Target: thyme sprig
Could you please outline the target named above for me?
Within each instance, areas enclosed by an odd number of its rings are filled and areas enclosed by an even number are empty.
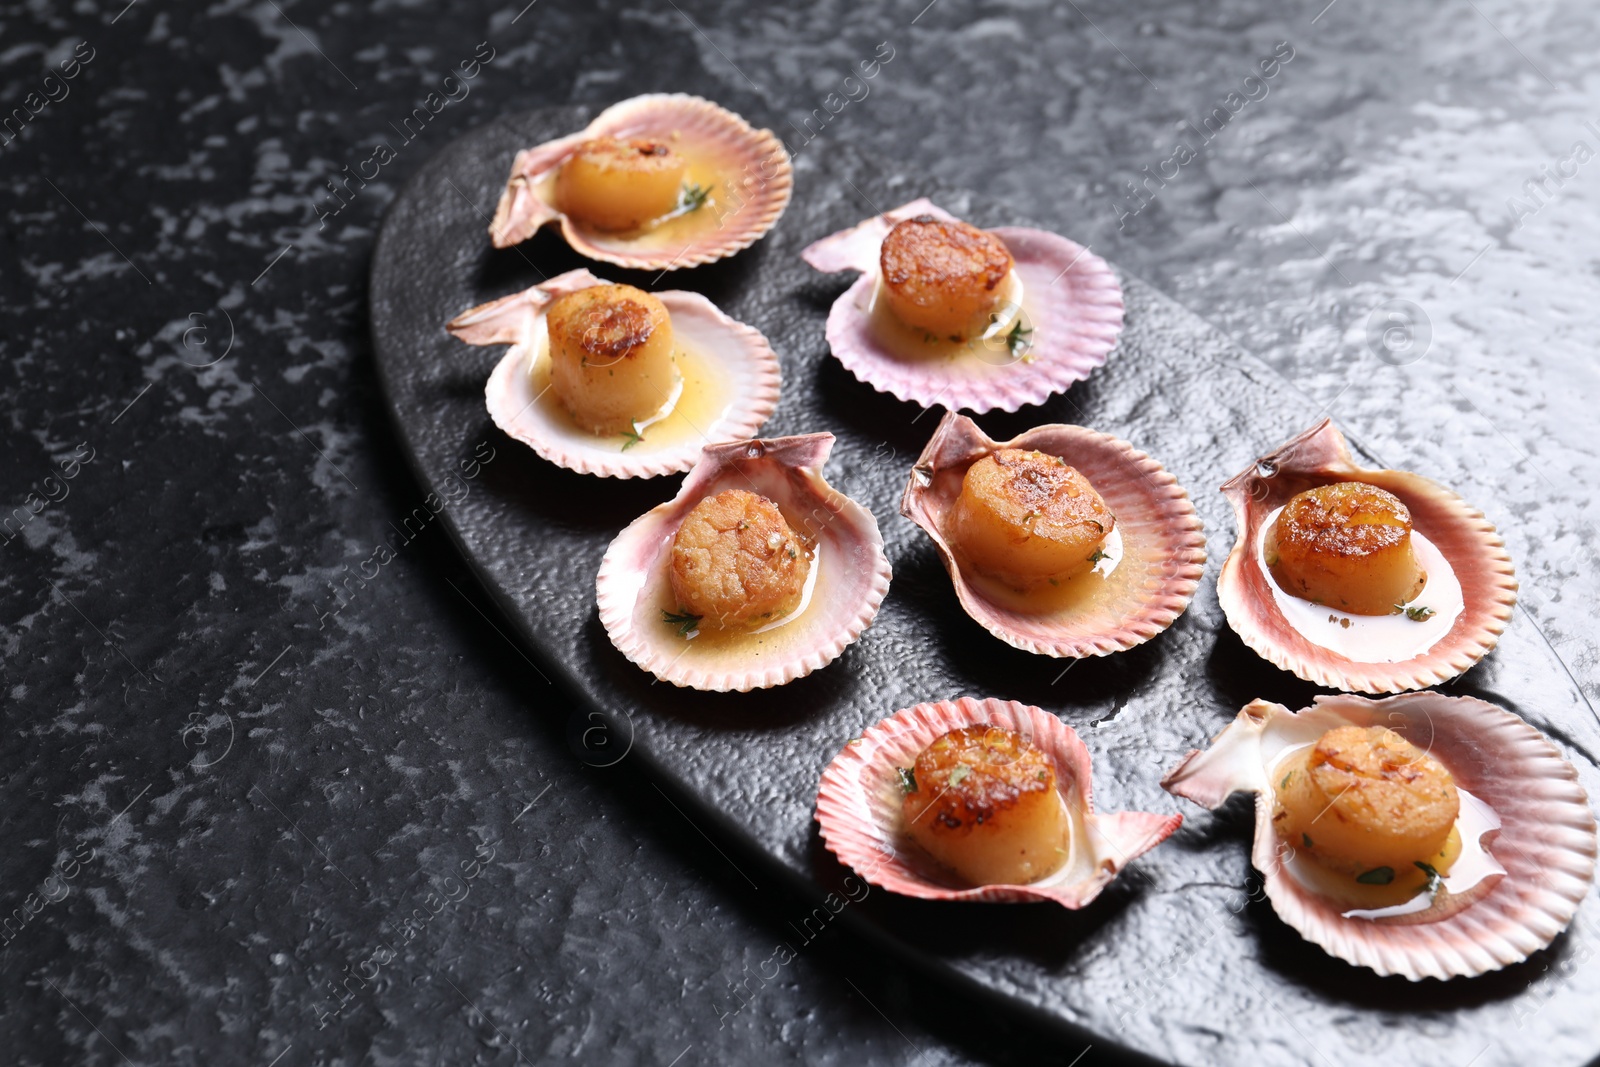
[[[693,212],[704,206],[712,192],[711,185],[704,186],[696,184],[689,184],[683,190],[680,202],[680,208],[685,213]]]
[[[679,613],[663,610],[663,621],[677,630],[679,636],[686,638],[690,637],[699,625],[703,617],[686,612]]]

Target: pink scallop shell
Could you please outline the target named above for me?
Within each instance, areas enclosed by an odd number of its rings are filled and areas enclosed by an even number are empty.
[[[676,334],[695,338],[698,348],[716,361],[739,399],[720,420],[699,428],[703,439],[657,445],[646,438],[624,452],[611,440],[584,434],[544,410],[533,391],[530,359],[542,346],[544,308],[558,295],[606,283],[584,269],[575,269],[525,290],[463,312],[446,326],[452,334],[472,345],[512,345],[491,374],[486,387],[486,406],[495,424],[509,436],[524,443],[548,461],[579,473],[621,478],[646,478],[687,471],[695,464],[704,442],[752,436],[774,411],[779,395],[779,362],[762,333],[730,318],[699,294],[669,289],[654,294],[668,309]]]
[[[821,272],[860,271],[861,277],[833,304],[825,331],[834,356],[857,378],[881,392],[927,407],[942,403],[948,410],[1014,411],[1024,404],[1036,404],[1080,381],[1105,362],[1116,343],[1124,319],[1121,287],[1107,262],[1071,241],[1050,232],[1009,226],[993,230],[1011,252],[1033,319],[1030,351],[996,365],[980,359],[965,360],[960,368],[903,359],[885,348],[872,329],[869,308],[877,282],[881,242],[895,223],[924,214],[951,221],[953,216],[923,198],[819,240],[801,252],[806,262]]]
[[[743,692],[785,684],[833,662],[872,622],[887,591],[892,573],[873,513],[831,487],[820,474],[836,438],[829,432],[709,445],[675,497],[638,518],[615,538],[604,555],[596,583],[600,619],[614,645],[631,661],[666,682],[700,690]],[[749,649],[696,646],[662,621],[658,599],[667,585],[667,565],[672,539],[684,517],[701,499],[727,489],[747,489],[777,503],[792,526],[817,543],[817,584],[809,605],[796,618],[777,629],[773,654],[764,662],[755,662]]]
[[[1571,921],[1594,876],[1597,826],[1574,768],[1541,733],[1512,713],[1482,700],[1423,692],[1374,700],[1348,695],[1318,696],[1313,707],[1296,712],[1267,701],[1255,700],[1203,751],[1192,751],[1162,779],[1167,790],[1214,810],[1236,791],[1257,794],[1252,863],[1265,877],[1265,887],[1276,913],[1303,936],[1336,957],[1385,975],[1399,974],[1412,980],[1478,975],[1522,961],[1551,942]],[[1326,730],[1345,724],[1389,726],[1428,750],[1450,770],[1458,785],[1484,801],[1500,819],[1501,829],[1484,834],[1484,844],[1506,872],[1446,907],[1424,914],[1434,921],[1385,922],[1343,917],[1339,907],[1307,889],[1285,871],[1271,824],[1273,801],[1268,772],[1275,759],[1269,750],[1313,741]]]
[[[585,130],[518,152],[489,232],[495,248],[504,248],[524,241],[545,224],[558,221],[568,245],[584,256],[633,269],[674,270],[721,260],[751,245],[771,229],[788,204],[792,191],[792,166],[781,141],[771,131],[754,129],[741,117],[709,101],[684,94],[646,94],[617,103],[598,115]],[[539,186],[582,142],[601,136],[675,139],[715,162],[720,174],[738,177],[715,188],[706,208],[719,212],[717,227],[686,242],[649,233],[622,235],[595,230],[573,221],[548,202]]]
[[[1364,469],[1355,464],[1341,432],[1327,418],[1225,483],[1220,489],[1233,504],[1240,535],[1218,578],[1218,596],[1229,623],[1242,640],[1264,658],[1306,680],[1334,688],[1379,694],[1423,688],[1457,677],[1492,650],[1512,616],[1518,586],[1503,541],[1484,515],[1443,485],[1409,472]],[[1414,527],[1440,548],[1461,585],[1466,605],[1448,632],[1423,654],[1394,664],[1356,661],[1308,641],[1287,621],[1277,605],[1254,550],[1264,518],[1297,493],[1321,484],[1354,479],[1386,489],[1410,509]]]
[[[1010,700],[963,698],[905,708],[865,731],[860,738],[847,744],[822,773],[816,815],[824,843],[839,859],[871,883],[899,894],[927,899],[996,902],[1051,901],[1073,910],[1087,905],[1134,859],[1162,842],[1182,824],[1182,816],[1138,812],[1094,813],[1089,753],[1074,731],[1048,712]],[[911,766],[924,748],[953,729],[988,723],[1023,734],[1049,757],[1057,772],[1058,787],[1070,808],[1081,814],[1086,852],[1072,858],[1056,873],[1034,884],[967,887],[923,852],[901,828],[901,793],[896,769]]]
[[[1201,523],[1185,491],[1157,461],[1118,438],[1081,427],[1061,424],[1039,426],[1007,442],[994,442],[967,417],[948,411],[915,465],[902,498],[901,513],[921,527],[933,541],[967,614],[1001,640],[1025,651],[1066,659],[1105,655],[1141,644],[1167,628],[1188,607],[1203,572],[1206,548]],[[1022,613],[993,601],[969,580],[943,533],[946,517],[960,491],[962,477],[971,463],[1001,448],[1033,449],[1061,457],[1087,477],[1106,502],[1128,542],[1130,534],[1160,547],[1143,559],[1146,579],[1124,597],[1084,617]],[[1120,566],[1139,563],[1130,553]]]

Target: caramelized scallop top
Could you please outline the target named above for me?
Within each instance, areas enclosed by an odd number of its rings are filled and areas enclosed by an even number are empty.
[[[681,161],[666,142],[650,138],[636,138],[622,139],[605,136],[582,142],[573,153],[572,158],[600,169],[624,169],[636,173],[643,171],[672,171],[682,167]]]
[[[670,563],[670,585],[680,607],[690,613],[722,626],[753,624],[789,613],[798,605],[810,567],[810,551],[771,500],[746,490],[728,490],[701,500],[685,517],[673,539]]]
[[[645,346],[657,332],[670,329],[670,315],[658,298],[633,286],[608,284],[593,286],[562,295],[550,304],[546,314],[552,342],[560,348],[581,350],[589,363],[608,364],[631,357]]]
[[[1331,798],[1329,805],[1333,815],[1379,834],[1410,836],[1447,833],[1459,813],[1459,799],[1452,775],[1439,761],[1392,730],[1382,727],[1344,726],[1328,731],[1320,737],[1307,760],[1307,770],[1323,794]]]
[[[1360,482],[1338,482],[1305,491],[1295,496],[1285,505],[1276,523],[1276,542],[1280,552],[1347,557],[1363,557],[1391,548],[1408,539],[1413,527],[1409,510],[1396,496],[1380,488]]]
[[[1001,518],[1040,537],[1059,537],[1092,525],[1096,539],[1110,532],[1116,521],[1091,483],[1077,470],[1060,457],[1036,451],[1008,448],[996,452],[970,467],[964,480],[964,489],[983,496]]]
[[[1012,269],[1013,260],[1004,243],[994,235],[964,222],[940,220],[930,215],[923,215],[897,223],[885,237],[880,250],[880,264],[885,280],[897,287],[938,289],[954,281],[976,282],[988,290],[994,290]]]
[[[1042,751],[1018,733],[985,723],[953,730],[929,745],[917,758],[913,770],[917,789],[906,797],[908,810],[914,811],[916,818],[949,831],[983,824],[1018,806],[1024,798],[1056,790],[1056,775],[1052,764]]]
[[[962,222],[941,220],[925,214],[899,222],[886,234],[880,249],[880,272],[889,308],[905,323],[941,335],[960,337],[980,331],[1007,290],[1000,288],[1013,268],[1012,256],[999,237]]]

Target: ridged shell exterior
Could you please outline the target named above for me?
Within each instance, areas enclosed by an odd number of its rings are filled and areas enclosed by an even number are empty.
[[[1481,700],[1424,692],[1373,700],[1349,695],[1319,696],[1313,707],[1296,712],[1260,699],[1247,705],[1206,751],[1193,751],[1162,780],[1168,791],[1214,809],[1235,792],[1254,792],[1257,798],[1252,863],[1264,875],[1266,891],[1278,916],[1308,939],[1336,957],[1385,975],[1402,975],[1412,980],[1478,975],[1520,962],[1547,945],[1570,923],[1594,876],[1597,826],[1574,768],[1541,733],[1512,713]],[[1502,823],[1497,834],[1485,835],[1487,847],[1506,874],[1482,885],[1479,894],[1432,922],[1386,922],[1344,917],[1339,906],[1310,891],[1285,870],[1271,823],[1274,803],[1266,749],[1289,738],[1306,744],[1328,729],[1347,724],[1388,726],[1427,750],[1450,770],[1457,783],[1491,807]]]
[[[954,217],[923,198],[817,241],[801,253],[808,264],[823,272],[858,271],[862,276],[832,305],[825,332],[833,354],[854,376],[880,391],[925,407],[941,405],[950,410],[1014,411],[1024,404],[1037,404],[1087,378],[1114,348],[1123,323],[1123,297],[1115,274],[1104,260],[1064,237],[1034,229],[1007,227],[992,230],[1009,249],[1032,311],[1032,346],[1023,358],[1007,358],[1002,365],[967,361],[966,369],[944,362],[907,360],[886,349],[873,332],[869,308],[879,272],[879,252],[884,238],[897,222],[925,214],[949,221]]]
[[[1135,812],[1097,814],[1094,810],[1089,753],[1073,730],[1047,711],[1012,701],[964,698],[903,708],[846,745],[822,773],[816,815],[824,845],[868,882],[902,895],[938,900],[1002,903],[1049,901],[1073,910],[1087,905],[1134,859],[1163,841],[1181,825],[1182,816]],[[901,796],[896,768],[911,767],[922,750],[950,730],[986,723],[1021,733],[1048,756],[1055,767],[1059,789],[1069,808],[1081,813],[1085,834],[1074,846],[1085,850],[1055,874],[1033,884],[964,887],[930,858],[902,831]]]
[[[1518,585],[1503,541],[1484,515],[1450,490],[1422,476],[1400,471],[1365,469],[1355,464],[1342,433],[1327,418],[1220,487],[1234,506],[1239,536],[1218,578],[1218,596],[1229,623],[1242,640],[1264,658],[1306,680],[1337,689],[1382,694],[1425,688],[1461,675],[1492,650],[1512,617]],[[1393,664],[1356,661],[1309,641],[1289,624],[1277,605],[1254,547],[1266,518],[1298,492],[1331,482],[1357,480],[1383,488],[1398,497],[1411,512],[1414,528],[1432,541],[1450,563],[1464,595],[1464,608],[1448,632],[1423,654]]]
[[[600,619],[614,645],[633,663],[674,685],[702,690],[742,692],[784,684],[829,664],[860,636],[876,615],[890,583],[891,571],[877,524],[870,511],[830,487],[820,473],[835,440],[829,433],[709,445],[675,497],[635,520],[613,540],[602,561],[596,585]],[[817,592],[784,641],[788,647],[782,655],[757,662],[737,647],[708,656],[689,649],[687,641],[662,623],[651,593],[665,583],[671,540],[685,516],[702,498],[733,488],[753,491],[774,501],[791,521],[819,542]]]
[[[511,346],[491,374],[485,389],[486,407],[495,424],[510,437],[524,443],[549,462],[580,473],[619,478],[647,478],[683,472],[694,466],[704,442],[751,437],[777,407],[780,380],[779,361],[762,333],[729,317],[699,294],[671,289],[653,294],[666,306],[677,335],[694,337],[700,350],[717,364],[719,381],[730,383],[739,400],[720,421],[701,427],[705,439],[658,445],[646,438],[627,451],[618,451],[613,439],[588,438],[571,430],[564,419],[553,419],[540,405],[532,387],[531,371],[537,340],[544,335],[542,319],[547,306],[556,296],[606,282],[585,270],[577,268],[523,291],[474,308],[456,317],[447,327],[458,338],[475,345],[507,344]]]
[[[489,231],[496,248],[509,247],[529,238],[543,225],[557,220],[569,245],[583,256],[633,269],[666,271],[687,268],[726,258],[756,242],[776,223],[792,196],[792,164],[780,140],[769,130],[757,130],[739,116],[705,99],[684,94],[649,94],[622,101],[604,111],[583,131],[518,152]],[[717,161],[722,199],[713,191],[713,209],[719,211],[718,226],[683,244],[662,249],[646,237],[611,234],[594,230],[569,218],[540,196],[538,185],[583,142],[603,135],[624,138],[647,136],[675,141]]]
[[[972,618],[1005,643],[1037,654],[1068,658],[1105,655],[1140,645],[1167,628],[1188,607],[1204,570],[1205,544],[1201,523],[1185,491],[1158,462],[1119,438],[1077,426],[1054,424],[1037,427],[1007,442],[994,442],[966,417],[949,411],[917,461],[901,500],[901,513],[927,532],[948,572],[963,608]],[[1019,612],[991,600],[965,576],[960,562],[944,535],[946,518],[960,490],[959,477],[940,477],[940,473],[962,474],[973,462],[1001,448],[1033,449],[1061,457],[1085,476],[1106,501],[1126,539],[1135,536],[1161,546],[1154,559],[1145,562],[1148,577],[1124,599],[1082,617],[1068,620]],[[1141,562],[1126,557],[1123,566]]]

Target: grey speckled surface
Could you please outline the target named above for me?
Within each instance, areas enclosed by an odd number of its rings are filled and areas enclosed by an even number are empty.
[[[713,1006],[746,965],[756,970],[804,906],[770,883],[755,891],[630,767],[586,768],[567,745],[567,699],[530,677],[437,529],[426,530],[328,623],[334,590],[420,501],[378,399],[366,337],[364,278],[377,220],[398,184],[451,137],[508,110],[682,88],[707,94],[780,131],[802,122],[882,40],[896,49],[864,100],[848,105],[799,154],[821,158],[847,144],[912,174],[982,191],[1077,238],[1165,290],[1295,382],[1309,410],[1327,404],[1382,460],[1451,481],[1505,530],[1525,588],[1512,638],[1558,651],[1589,701],[1597,696],[1594,417],[1600,374],[1587,342],[1595,320],[1598,164],[1572,148],[1600,149],[1595,13],[1582,4],[1306,5],[847,4],[767,9],[728,4],[470,6],[234,3],[183,7],[85,3],[0,11],[0,116],[51,93],[16,143],[0,146],[5,505],[22,506],[33,485],[53,500],[0,549],[5,724],[2,913],[24,907],[27,922],[0,949],[0,1044],[19,1063],[432,1063],[749,1061],[958,1063],[1036,1051],[1043,1038],[987,1011],[976,1022],[940,988],[826,935],[734,1018]],[[1172,155],[1176,123],[1200,121],[1285,39],[1296,56],[1137,216],[1118,229],[1119,188]],[[324,228],[325,178],[359,161],[486,39],[495,59]],[[1371,309],[1394,298],[1420,306],[1433,334],[1424,356],[1377,358],[1365,342]],[[1359,419],[1396,393],[1454,417]],[[381,942],[399,950],[338,1006],[328,986],[369,965]],[[433,915],[447,872],[467,862],[467,897]],[[69,83],[44,81],[83,41],[93,55]],[[45,483],[82,441],[95,455],[70,480]]]

